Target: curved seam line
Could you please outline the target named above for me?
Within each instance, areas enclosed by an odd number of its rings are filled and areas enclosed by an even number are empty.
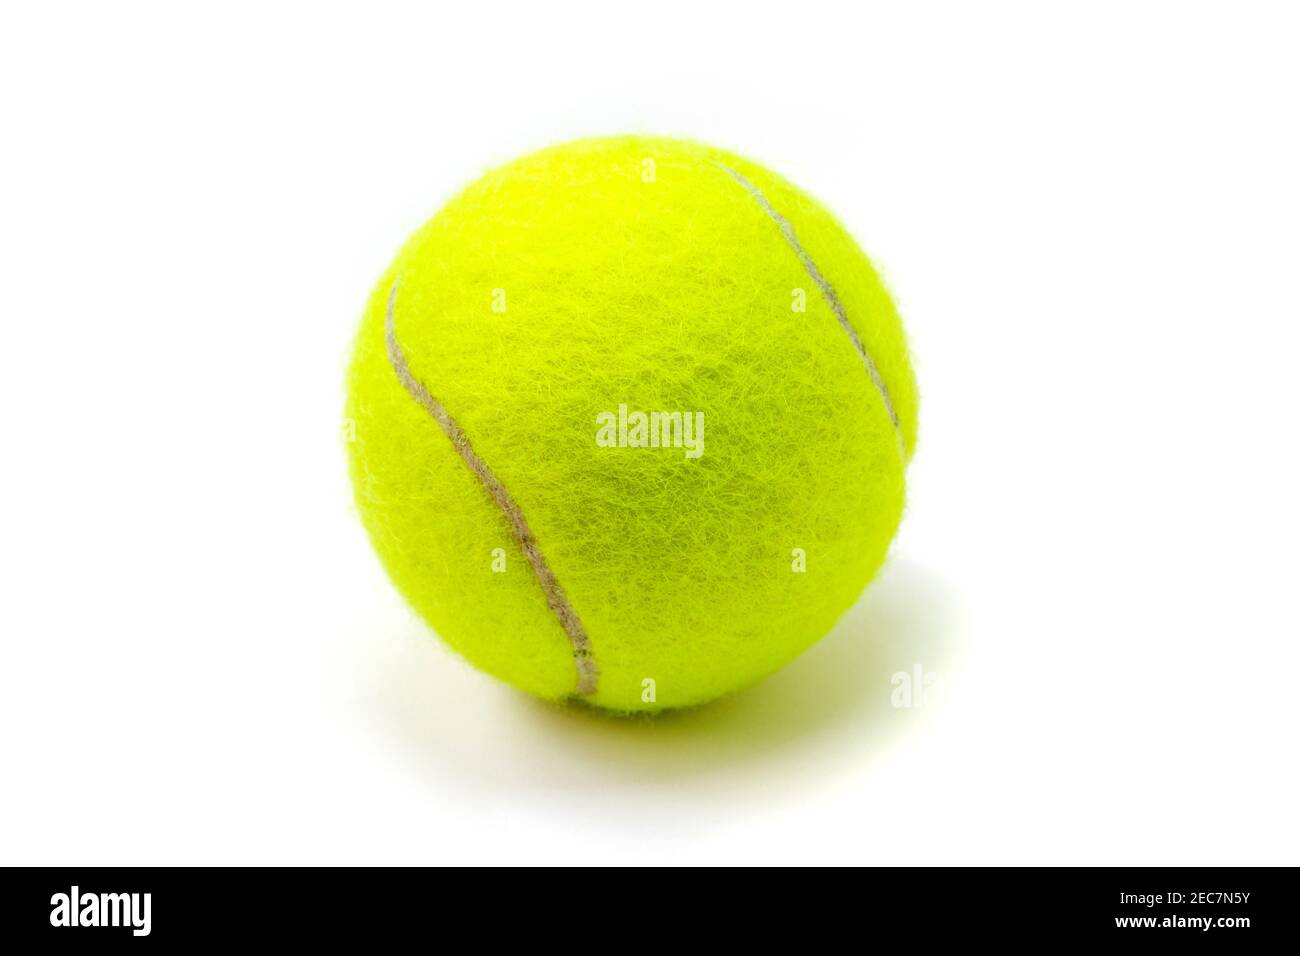
[[[860,356],[872,382],[880,394],[901,443],[902,439],[900,423],[888,390],[876,365],[857,332],[849,320],[845,309],[834,288],[821,272],[817,265],[798,240],[792,224],[773,207],[764,194],[739,171],[715,161],[716,165],[739,183],[778,226],[788,244],[798,256],[805,270],[817,286]]]
[[[446,409],[412,373],[395,333],[395,308],[399,279],[395,278],[388,297],[385,327],[386,346],[390,363],[403,387],[434,419],[471,472],[475,475],[508,521],[513,538],[522,550],[546,599],[548,606],[560,623],[572,647],[577,671],[577,693],[587,696],[596,692],[599,674],[589,638],[581,621],[559,582],[549,567],[520,508],[486,463],[474,450],[467,436]]]

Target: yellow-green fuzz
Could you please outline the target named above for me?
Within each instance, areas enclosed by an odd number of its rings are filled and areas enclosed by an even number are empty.
[[[379,282],[364,315],[349,372],[350,465],[357,506],[380,560],[405,598],[451,647],[487,673],[545,699],[577,698],[619,713],[694,706],[745,687],[785,665],[828,631],[880,567],[903,512],[906,468],[916,437],[917,396],[903,329],[892,301],[862,249],[825,208],[777,175],[740,156],[690,141],[630,136],[579,141],[539,151],[489,173],[454,198],[409,241]],[[622,407],[627,413],[678,412],[705,423],[698,457],[686,445],[647,447],[597,436]],[[430,411],[442,408],[452,431]]]

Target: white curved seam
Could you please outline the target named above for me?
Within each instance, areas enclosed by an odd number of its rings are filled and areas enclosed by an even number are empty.
[[[901,440],[900,422],[893,405],[890,394],[876,365],[857,332],[848,319],[846,311],[834,288],[822,273],[815,262],[800,243],[790,222],[774,208],[763,193],[741,173],[721,163],[715,163],[718,167],[735,179],[751,196],[769,217],[777,224],[787,243],[798,256],[805,270],[817,286],[858,353],[873,384],[881,396],[887,412]]]
[[[433,418],[447,437],[462,460],[480,482],[506,518],[513,537],[525,556],[544,594],[548,606],[561,625],[572,647],[577,673],[577,693],[586,696],[596,692],[599,674],[589,638],[581,621],[559,582],[549,567],[521,510],[500,481],[473,448],[467,436],[445,407],[411,371],[395,332],[395,306],[399,281],[395,278],[388,297],[385,327],[386,346],[390,363],[403,387]]]

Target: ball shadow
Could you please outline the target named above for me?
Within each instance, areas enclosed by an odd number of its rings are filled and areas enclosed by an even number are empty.
[[[822,746],[840,746],[863,753],[878,749],[914,722],[911,711],[901,715],[892,702],[893,676],[901,672],[911,676],[915,663],[922,662],[927,671],[945,669],[952,656],[949,594],[932,575],[912,563],[892,563],[828,636],[786,668],[744,692],[692,710],[664,713],[655,717],[619,717],[579,705],[556,706],[526,698],[517,700],[524,719],[540,722],[555,744],[593,755],[611,772],[658,779],[713,773],[738,765],[778,760],[790,749],[798,749],[805,758]]]
[[[860,766],[918,724],[918,712],[894,707],[892,678],[921,664],[927,672],[948,670],[954,655],[955,622],[952,590],[931,572],[905,559],[892,562],[827,637],[782,671],[745,692],[696,709],[647,717],[618,717],[578,705],[554,705],[535,700],[427,653],[427,642],[417,659],[390,660],[378,677],[388,688],[371,687],[390,703],[383,708],[400,738],[415,749],[424,768],[445,781],[451,773],[462,783],[534,791],[548,789],[591,791],[593,787],[681,788],[729,784],[758,772],[790,783],[830,768]]]

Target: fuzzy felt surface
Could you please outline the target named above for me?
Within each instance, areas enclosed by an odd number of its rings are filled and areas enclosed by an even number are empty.
[[[534,153],[487,174],[456,197],[414,236],[379,282],[361,324],[350,369],[346,415],[355,423],[349,461],[359,511],[382,563],[403,595],[449,645],[482,670],[544,699],[576,696],[575,651],[508,519],[453,441],[399,380],[384,340],[390,299],[394,334],[410,372],[447,413],[523,515],[540,551],[586,633],[597,674],[588,702],[622,712],[693,706],[745,687],[782,666],[823,635],[855,600],[880,565],[903,512],[906,462],[916,441],[917,397],[902,325],[886,291],[860,247],[821,205],[776,175],[741,157],[694,143],[645,136],[578,141]],[[631,411],[704,413],[703,454],[691,458],[682,447],[600,447],[598,416],[621,407]],[[887,390],[899,427],[849,336],[774,219],[731,173],[740,172],[785,220],[836,294]],[[806,311],[794,311],[795,289],[805,290]],[[795,549],[806,555],[806,570],[794,571]]]

